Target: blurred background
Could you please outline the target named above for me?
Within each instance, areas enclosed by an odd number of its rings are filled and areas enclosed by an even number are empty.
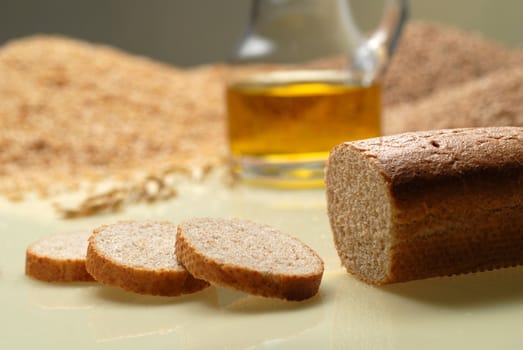
[[[219,61],[225,61],[242,33],[248,20],[250,0],[92,0],[88,1],[72,0],[0,0],[0,45],[11,39],[39,33],[61,34],[94,42],[109,44],[133,53],[148,56],[161,61],[184,67]],[[452,25],[469,31],[481,33],[485,36],[510,46],[523,46],[523,0],[441,0],[437,1],[411,0],[411,19],[425,20]],[[358,16],[375,16],[374,11],[382,6],[383,0],[353,0],[352,4]]]

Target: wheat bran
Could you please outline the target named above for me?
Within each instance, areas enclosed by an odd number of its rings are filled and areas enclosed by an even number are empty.
[[[488,73],[514,66],[523,66],[523,50],[512,49],[479,35],[444,25],[414,21],[406,26],[401,40],[384,77],[383,88],[383,103],[385,108],[398,103],[413,102],[441,90],[484,76]]]
[[[451,128],[493,126],[523,126],[523,66],[495,71],[485,76],[438,92],[412,103],[397,104],[385,110],[383,121],[383,130],[385,134],[393,134],[408,131],[415,131]]]
[[[95,182],[110,174],[115,178],[130,180],[137,174],[167,172],[174,169],[196,172],[220,162],[225,151],[224,110],[222,99],[222,82],[224,67],[217,65],[183,71],[140,57],[132,56],[112,48],[55,36],[36,36],[9,42],[0,49],[0,180],[0,194],[11,199],[21,199],[26,192],[35,192],[45,196],[67,189],[74,189],[87,180]]]
[[[0,195],[13,200],[23,199],[25,194],[32,192],[47,196],[75,189],[87,182],[93,183],[110,178],[123,180],[126,184],[83,203],[78,209],[86,214],[106,210],[117,210],[127,201],[152,200],[135,197],[149,174],[163,183],[163,175],[181,171],[198,174],[221,163],[226,154],[225,109],[223,98],[224,77],[232,71],[221,63],[188,70],[181,70],[108,47],[56,36],[34,36],[12,41],[0,47],[0,175]],[[507,124],[521,125],[519,85],[508,68],[523,64],[523,50],[510,49],[477,35],[440,25],[414,22],[408,24],[403,38],[385,76],[384,85],[384,128],[386,133],[436,128],[443,125],[482,126]],[[489,74],[505,68],[507,73],[491,78]],[[176,192],[168,188],[162,195],[169,199]],[[74,216],[82,213],[62,210],[65,216]],[[475,85],[464,83],[486,77]],[[99,207],[99,198],[106,198],[107,202]],[[483,102],[475,104],[480,95]]]

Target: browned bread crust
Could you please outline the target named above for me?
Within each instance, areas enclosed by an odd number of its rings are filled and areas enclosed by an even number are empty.
[[[331,151],[326,174],[328,213],[336,247],[342,262],[347,270],[366,282],[380,284],[493,269],[523,264],[523,127],[493,127],[443,130],[427,132],[416,132],[341,144]]]
[[[178,227],[176,243],[176,254],[181,263],[195,276],[206,280],[210,283],[232,288],[256,295],[279,298],[289,300],[302,300],[312,297],[318,292],[324,268],[321,258],[310,248],[298,240],[288,236],[268,226],[245,220],[236,220],[201,218],[184,221]],[[284,267],[288,260],[280,251],[284,251],[295,260],[292,267]],[[207,245],[202,243],[206,236],[208,240]],[[307,265],[302,267],[293,265]],[[212,247],[208,249],[201,246]],[[251,240],[246,245],[246,240]]]
[[[177,263],[172,247],[174,246],[176,234],[176,225],[169,222],[161,222],[147,221],[141,222],[127,221],[109,225],[105,225],[95,229],[89,240],[89,245],[87,250],[86,267],[90,274],[98,281],[107,285],[116,286],[135,293],[166,296],[175,296],[199,291],[209,286],[207,282],[195,278]],[[137,250],[131,248],[132,252],[122,250],[135,245],[143,245],[138,250],[144,251],[153,249],[160,256],[164,250],[169,250],[172,254],[172,258],[166,263],[164,259],[160,259],[156,267],[151,267],[147,261],[147,266],[139,266],[143,263],[136,261]],[[156,241],[153,236],[158,235],[160,230],[168,238],[172,236],[172,241],[166,242],[165,247],[161,241],[159,246],[153,247]],[[149,236],[150,239],[134,239],[133,236]],[[114,246],[109,245],[102,239],[108,239],[115,242]],[[126,261],[122,262],[118,256],[120,252],[125,256]]]
[[[87,242],[90,232],[79,232],[69,234],[52,236],[44,238],[29,245],[26,251],[25,274],[36,279],[48,282],[75,282],[94,281],[93,277],[88,273],[85,267],[85,252],[87,248]],[[83,253],[79,252],[83,250]]]

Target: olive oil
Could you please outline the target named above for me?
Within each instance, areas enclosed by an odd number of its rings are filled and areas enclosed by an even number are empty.
[[[366,86],[350,83],[340,79],[320,80],[275,81],[254,81],[232,85],[228,89],[226,93],[230,150],[236,164],[236,172],[248,172],[254,170],[256,177],[282,177],[308,179],[315,177],[314,184],[322,182],[324,163],[332,147],[345,141],[374,137],[380,135],[380,85]]]

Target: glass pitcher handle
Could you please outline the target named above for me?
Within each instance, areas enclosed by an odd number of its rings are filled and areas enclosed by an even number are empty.
[[[409,10],[408,0],[385,0],[385,10],[378,29],[369,36],[363,35],[356,25],[350,11],[346,0],[340,0],[346,7],[344,13],[346,17],[344,21],[347,27],[347,31],[356,45],[352,59],[353,61],[353,69],[360,75],[363,82],[369,84],[376,80],[383,72],[398,43],[402,31],[407,19]]]

